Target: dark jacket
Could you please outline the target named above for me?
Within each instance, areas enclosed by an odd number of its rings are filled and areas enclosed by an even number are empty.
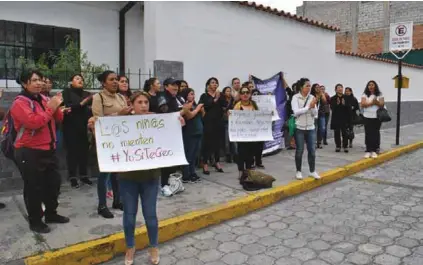
[[[233,109],[234,105],[234,99],[232,96],[229,102],[223,94],[218,101],[220,106],[221,106],[223,114],[223,119],[226,123],[228,120],[228,111],[232,109]]]
[[[183,98],[179,96],[178,95],[174,96],[169,92],[166,90],[163,94],[158,97],[158,103],[160,111],[160,113],[169,113],[176,112],[181,110],[185,102]]]
[[[82,89],[72,88],[67,88],[63,90],[63,103],[66,108],[71,108],[70,112],[64,115],[63,125],[63,129],[64,135],[76,135],[81,136],[87,134],[87,129],[88,119],[92,116],[90,107],[92,102],[88,102],[86,105],[82,106],[80,104],[83,100],[91,95],[90,93]]]
[[[344,95],[340,96],[336,95],[331,98],[330,103],[331,108],[332,112],[331,123],[331,129],[334,130],[338,129],[345,128],[350,125],[351,121],[351,115],[350,106]],[[338,101],[338,97],[339,99],[339,104]]]

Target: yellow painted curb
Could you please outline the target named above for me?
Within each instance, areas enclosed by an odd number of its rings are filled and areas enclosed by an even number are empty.
[[[182,235],[234,218],[245,215],[250,212],[267,206],[279,201],[284,198],[302,193],[351,175],[395,158],[403,154],[411,152],[423,147],[423,140],[413,144],[397,148],[381,154],[375,159],[363,159],[348,165],[325,172],[321,175],[321,180],[316,180],[309,178],[300,181],[296,180],[284,186],[280,186],[260,192],[251,194],[241,198],[222,204],[216,206],[160,221],[159,228],[160,242],[165,242]],[[98,264],[110,260],[115,256],[125,251],[124,234],[121,232],[103,238],[81,243],[61,249],[47,252],[38,255],[25,258],[25,264],[30,265],[89,265]],[[136,229],[135,239],[137,248],[142,249],[148,246],[148,239],[145,226]]]

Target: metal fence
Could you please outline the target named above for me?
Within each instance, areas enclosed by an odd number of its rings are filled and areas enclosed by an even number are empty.
[[[86,71],[60,70],[56,70],[52,69],[44,72],[44,74],[48,75],[53,81],[53,89],[62,89],[69,86],[70,79],[74,74],[79,73],[83,74],[84,80],[84,88],[88,90],[95,90],[100,88],[101,86],[96,77],[102,72],[96,71]],[[119,74],[125,75],[129,80],[130,89],[135,90],[142,89],[146,80],[150,78],[154,75],[150,69],[146,70],[139,69],[135,70],[129,69],[123,73],[120,72],[119,69],[109,69]],[[6,65],[3,65],[3,67],[0,67],[0,89],[4,88],[8,90],[20,89],[20,85],[16,82],[17,76],[21,73],[21,69],[17,68],[10,68]]]

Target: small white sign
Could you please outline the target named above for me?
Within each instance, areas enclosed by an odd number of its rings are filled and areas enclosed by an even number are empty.
[[[391,52],[396,51],[398,51],[411,50],[413,45],[413,22],[402,22],[400,23],[391,23],[390,26],[390,41],[389,48]]]
[[[269,141],[273,140],[272,129],[272,115],[271,111],[263,110],[252,111],[250,110],[230,110],[229,121],[229,137],[231,142],[254,142]]]
[[[257,104],[259,110],[264,110],[269,111],[273,113],[272,117],[272,121],[280,120],[280,118],[277,111],[276,104],[275,96],[273,95],[256,95],[252,96],[252,98]]]
[[[123,172],[159,168],[187,164],[183,145],[181,124],[178,118],[180,114],[176,112],[167,114],[134,115],[128,116],[116,116],[100,117],[95,124],[95,133],[98,161],[99,167],[101,172]]]

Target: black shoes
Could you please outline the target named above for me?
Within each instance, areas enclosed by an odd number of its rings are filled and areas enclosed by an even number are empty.
[[[224,173],[223,169],[222,168],[218,168],[216,163],[215,165],[214,163],[213,167],[215,168],[216,172],[223,173]]]
[[[4,209],[6,206],[4,203],[0,203],[0,209]]]
[[[119,202],[117,203],[113,202],[112,207],[114,209],[120,210],[123,211],[123,203]]]
[[[114,218],[114,216],[107,207],[108,206],[102,206],[98,208],[98,214],[102,216],[103,218],[110,219]]]
[[[62,216],[57,214],[53,214],[51,215],[46,215],[45,218],[45,223],[41,221],[34,222],[30,222],[30,230],[31,230],[37,233],[45,234],[50,232],[51,230],[47,223],[51,223],[62,224],[69,223],[70,219],[67,217]]]
[[[201,182],[201,178],[197,175],[195,174],[187,178],[182,178],[182,182],[185,183],[196,183]]]
[[[232,163],[233,162],[232,157],[231,155],[227,155],[226,158],[226,163]]]
[[[56,223],[60,224],[69,223],[70,219],[67,217],[66,217],[56,214],[52,215],[46,215],[45,217],[45,221],[47,224],[52,223]]]
[[[265,169],[264,165],[263,164],[259,164],[255,166],[260,169]]]
[[[51,230],[48,225],[47,226],[44,222],[40,221],[41,222],[31,223],[30,224],[30,230],[37,233],[44,234],[49,233]]]
[[[349,152],[348,148],[344,148],[344,152],[347,153]]]
[[[335,152],[340,152],[341,150],[341,148],[336,148]]]
[[[80,180],[82,183],[90,186],[93,184],[91,180],[87,177],[82,177]]]
[[[76,189],[80,188],[80,186],[77,179],[76,178],[72,178],[71,180],[70,178],[71,188]]]

